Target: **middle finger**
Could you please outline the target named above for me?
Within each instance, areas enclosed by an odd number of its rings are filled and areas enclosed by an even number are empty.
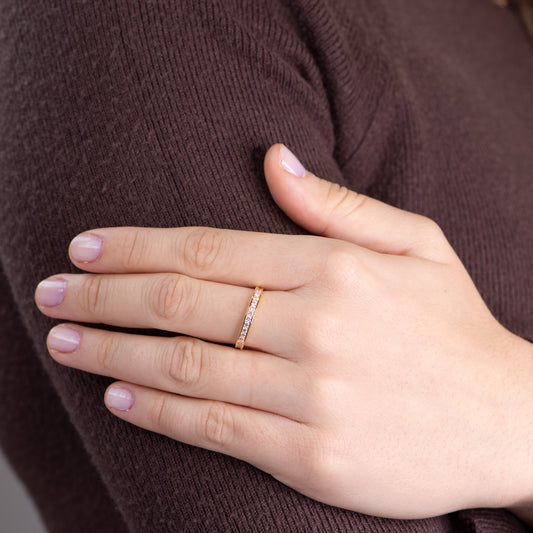
[[[168,273],[164,274],[95,274],[62,274],[42,281],[37,288],[35,298],[40,311],[51,317],[83,322],[102,323],[123,327],[142,328],[153,328],[180,333],[214,342],[232,344],[236,342],[253,290],[249,288],[202,280],[179,274]],[[279,355],[293,354],[296,347],[294,334],[299,328],[294,326],[300,315],[297,297],[294,293],[279,291],[264,291],[257,308],[246,342],[246,346]]]

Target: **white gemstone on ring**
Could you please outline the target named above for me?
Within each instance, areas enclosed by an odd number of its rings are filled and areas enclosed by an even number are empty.
[[[242,350],[250,327],[255,315],[256,310],[261,296],[263,292],[263,288],[259,287],[255,287],[254,293],[250,301],[242,323],[240,332],[237,340],[235,344],[235,348]]]

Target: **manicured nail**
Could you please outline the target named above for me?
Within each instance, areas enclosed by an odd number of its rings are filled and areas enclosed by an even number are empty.
[[[294,154],[284,145],[282,145],[281,150],[281,166],[288,172],[298,177],[303,177],[306,175],[306,171],[304,167]]]
[[[124,411],[130,409],[133,404],[133,396],[128,390],[117,387],[111,387],[107,392],[105,399],[105,404],[109,407]]]
[[[100,255],[102,247],[102,239],[96,235],[88,234],[76,236],[71,242],[70,247],[70,251],[73,259],[80,262],[90,262],[96,260]]]
[[[81,336],[79,332],[71,328],[64,325],[60,325],[53,328],[49,333],[47,342],[49,347],[51,349],[66,353],[70,353],[76,350],[80,342]]]
[[[57,279],[51,279],[40,282],[36,289],[35,297],[38,304],[44,306],[54,306],[58,305],[63,301],[66,289],[67,283],[66,281]]]

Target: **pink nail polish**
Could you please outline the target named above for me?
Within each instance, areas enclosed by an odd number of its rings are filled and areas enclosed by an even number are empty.
[[[109,407],[124,411],[130,409],[133,404],[133,396],[128,390],[113,386],[108,389],[105,399],[105,404]]]
[[[81,336],[79,332],[71,328],[64,325],[60,325],[53,328],[49,333],[47,342],[49,347],[51,349],[66,353],[70,353],[76,350],[80,342]]]
[[[70,252],[73,259],[80,262],[90,262],[96,260],[100,255],[102,247],[102,239],[96,235],[88,234],[76,236],[71,242],[70,247]]]
[[[40,282],[36,289],[35,298],[38,304],[44,306],[54,306],[58,305],[63,301],[65,294],[67,282],[65,280],[55,279],[48,279]]]
[[[294,154],[283,144],[281,147],[281,159],[280,163],[283,168],[288,172],[300,178],[305,177],[306,171],[304,167]]]

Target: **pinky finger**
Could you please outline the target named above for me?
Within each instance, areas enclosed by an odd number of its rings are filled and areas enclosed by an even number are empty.
[[[275,414],[219,401],[191,398],[124,382],[115,382],[106,390],[104,401],[109,410],[118,417],[139,427],[162,434],[181,442],[229,455],[247,462],[276,477],[286,480],[296,480],[302,475],[298,471],[297,451],[301,447],[309,428],[303,424]]]

